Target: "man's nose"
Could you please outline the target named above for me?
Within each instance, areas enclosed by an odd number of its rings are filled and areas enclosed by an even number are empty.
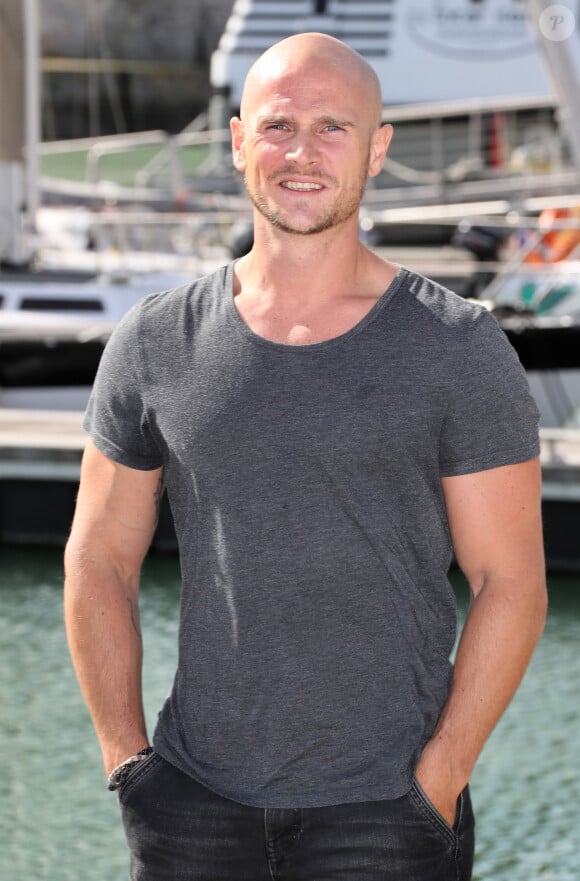
[[[319,153],[315,135],[309,132],[296,132],[286,151],[286,160],[309,165],[317,162],[319,158]]]

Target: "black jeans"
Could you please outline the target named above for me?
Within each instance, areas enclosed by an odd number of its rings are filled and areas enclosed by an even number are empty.
[[[243,805],[215,794],[155,754],[137,765],[119,793],[123,820],[131,855],[130,881],[332,881],[470,881],[474,843],[474,820],[467,788],[459,798],[455,827],[451,828],[430,803],[416,783],[406,795],[395,800],[351,803],[317,808],[262,809]]]

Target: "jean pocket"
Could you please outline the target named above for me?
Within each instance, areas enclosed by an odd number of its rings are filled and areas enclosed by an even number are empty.
[[[414,779],[409,793],[409,797],[424,817],[428,819],[433,827],[450,843],[455,843],[457,839],[455,824],[452,827],[434,805],[416,779]],[[461,801],[463,794],[460,794],[457,804],[456,811],[456,822],[461,813]]]
[[[127,794],[148,777],[161,760],[161,757],[154,751],[142,761],[134,763],[122,785],[118,791],[119,798],[122,802]]]

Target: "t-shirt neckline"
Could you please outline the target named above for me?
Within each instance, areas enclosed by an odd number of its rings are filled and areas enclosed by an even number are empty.
[[[398,266],[397,273],[381,296],[377,300],[363,317],[354,325],[343,333],[329,339],[314,343],[300,344],[294,344],[282,343],[265,338],[255,332],[246,324],[235,305],[234,290],[234,269],[236,261],[232,261],[226,268],[225,288],[228,312],[230,319],[238,331],[255,344],[283,352],[319,352],[343,344],[364,330],[390,302],[401,286],[408,273],[404,267]]]

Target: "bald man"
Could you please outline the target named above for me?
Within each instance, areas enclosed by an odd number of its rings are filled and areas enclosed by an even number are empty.
[[[544,623],[546,600],[541,538],[537,411],[518,361],[491,315],[422,277],[372,254],[358,239],[358,210],[367,179],[380,172],[393,130],[382,124],[378,78],[363,59],[341,42],[320,34],[302,34],[269,48],[248,72],[239,118],[231,121],[234,165],[243,174],[255,211],[255,243],[249,255],[188,286],[145,299],[120,322],[104,354],[84,422],[89,433],[76,512],[66,555],[66,622],[73,661],[99,737],[110,789],[117,791],[131,853],[131,881],[469,881],[474,841],[468,779],[486,739],[517,688]],[[138,600],[140,568],[153,534],[163,487],[167,488],[179,545],[182,580],[178,668],[150,745],[143,714]],[[452,667],[457,608],[447,575],[453,552],[471,587],[472,603]]]

